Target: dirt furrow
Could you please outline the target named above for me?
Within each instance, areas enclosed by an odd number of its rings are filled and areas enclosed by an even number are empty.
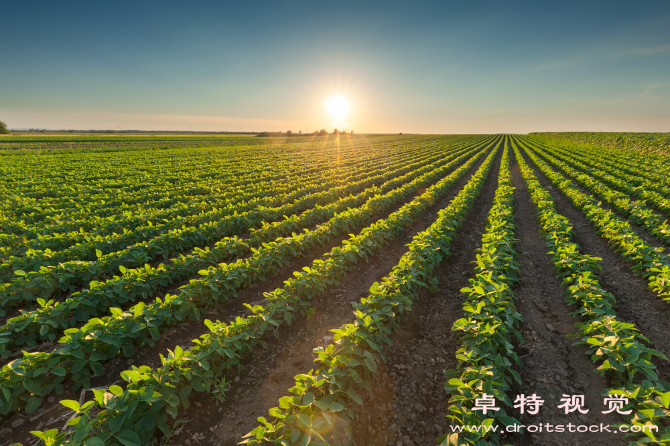
[[[621,435],[602,433],[548,433],[546,424],[567,426],[571,423],[576,426],[587,425],[614,424],[622,420],[616,415],[603,415],[601,391],[608,387],[606,379],[597,375],[584,347],[572,345],[574,339],[565,336],[576,332],[575,323],[579,322],[579,318],[568,314],[575,310],[566,304],[560,278],[554,273],[552,260],[540,231],[536,208],[527,189],[519,168],[513,160],[512,174],[515,191],[515,219],[518,241],[516,245],[520,266],[519,283],[515,290],[517,294],[516,306],[526,321],[520,326],[525,342],[519,346],[518,353],[524,364],[518,369],[524,384],[516,386],[510,397],[514,400],[517,395],[536,395],[545,401],[537,415],[522,414],[516,409],[511,412],[524,426],[544,424],[543,432],[519,434],[508,433],[507,440],[516,445],[578,445],[583,444],[616,446],[625,444]],[[567,415],[563,409],[558,409],[563,395],[583,395],[588,413],[574,412]]]
[[[550,181],[532,163],[526,156],[527,163],[533,167],[536,175],[543,186],[549,190],[559,212],[571,221],[576,236],[575,240],[584,252],[601,258],[602,271],[598,273],[603,288],[612,293],[616,299],[616,311],[621,320],[635,324],[642,334],[649,338],[655,348],[670,358],[670,347],[667,342],[667,322],[670,318],[670,305],[661,299],[649,288],[646,280],[633,272],[629,263],[608,244],[606,239],[597,234],[593,226],[580,210],[576,208],[564,194],[552,187]],[[654,362],[658,368],[657,372],[661,380],[670,382],[670,362],[656,358]]]
[[[544,156],[540,156],[551,168],[562,175],[567,179],[571,180],[573,184],[578,190],[587,195],[591,195],[596,199],[600,201],[600,206],[604,209],[608,210],[620,218],[629,222],[633,231],[649,245],[656,248],[660,247],[667,251],[668,248],[665,244],[658,240],[642,226],[629,219],[620,211],[611,206],[589,191],[560,169],[548,162]],[[551,193],[555,190],[551,184],[543,174],[542,176],[543,184],[546,188],[548,184]],[[541,174],[532,161],[524,154],[528,162],[535,170]],[[628,195],[631,200],[636,200],[635,197]],[[593,178],[599,181],[596,177],[590,176]]]

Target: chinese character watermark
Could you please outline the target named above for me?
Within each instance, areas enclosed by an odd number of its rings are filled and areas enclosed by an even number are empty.
[[[473,411],[481,410],[484,415],[486,415],[488,411],[497,411],[501,408],[495,406],[495,399],[493,395],[489,395],[484,393],[482,397],[475,399],[475,407],[472,408]]]
[[[544,400],[540,399],[535,393],[528,397],[524,394],[516,396],[514,403],[514,409],[519,408],[521,415],[525,413],[527,407],[527,412],[532,415],[536,415],[539,411],[540,406],[544,405]]]
[[[557,406],[558,409],[564,408],[566,414],[576,411],[578,411],[583,414],[588,413],[589,409],[585,409],[581,408],[585,405],[584,399],[584,395],[568,395],[564,394],[560,400],[563,404]]]
[[[628,398],[621,396],[609,396],[604,399],[603,405],[608,405],[609,410],[605,411],[602,411],[603,414],[607,414],[615,411],[620,414],[628,414],[632,413],[632,410],[622,411],[623,407],[629,402]]]

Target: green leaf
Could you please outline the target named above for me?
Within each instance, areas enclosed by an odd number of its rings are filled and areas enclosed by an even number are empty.
[[[40,397],[32,396],[28,401],[25,409],[26,413],[31,413],[35,411],[41,404],[42,401]]]
[[[80,409],[80,405],[78,401],[72,400],[62,400],[61,399],[60,404],[78,413]]]
[[[192,386],[185,386],[187,387],[182,388],[180,392],[180,399],[184,408],[188,408],[189,407],[189,403],[188,398],[192,390]]]
[[[344,406],[341,403],[337,402],[332,402],[330,406],[330,411],[335,412],[339,412],[343,410],[344,410]]]
[[[292,404],[292,397],[286,396],[279,398],[279,407],[283,409],[288,409]]]
[[[180,401],[179,397],[176,395],[172,394],[167,398],[166,402],[172,406],[176,407],[179,405]]]
[[[142,446],[141,441],[138,435],[134,431],[126,430],[115,436],[124,446]]]
[[[154,428],[156,424],[153,418],[149,416],[145,415],[140,418],[137,423],[137,428],[138,428],[144,431],[148,431]]]
[[[87,439],[83,446],[105,446],[105,444],[103,440],[99,437],[92,437],[88,439]]]
[[[114,433],[116,433],[120,432],[122,427],[125,420],[126,415],[127,414],[123,413],[115,416],[110,419],[108,425],[109,425],[109,429]]]
[[[51,370],[51,373],[58,376],[66,376],[67,372],[65,368],[60,366],[59,367],[55,367],[55,368]]]
[[[377,367],[376,363],[372,358],[366,357],[364,361],[370,371],[375,372],[377,371]]]
[[[58,434],[58,429],[52,429],[44,432],[38,431],[31,431],[30,433],[45,441],[51,440],[55,439]]]
[[[351,397],[354,401],[360,405],[361,403],[362,405],[362,400],[357,393],[355,389],[352,388],[346,391],[347,395]]]
[[[299,423],[303,425],[303,427],[309,427],[311,424],[311,418],[307,415],[303,414],[299,414],[297,415]]]
[[[670,400],[670,391],[665,393],[660,397],[665,408],[669,408]]]
[[[99,362],[91,362],[90,364],[95,376],[101,376],[103,372],[103,367],[101,363]]]
[[[113,385],[109,387],[108,391],[114,395],[119,396],[123,394],[123,390],[120,386],[116,385]]]

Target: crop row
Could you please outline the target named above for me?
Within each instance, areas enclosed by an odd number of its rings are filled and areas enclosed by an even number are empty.
[[[606,203],[644,228],[656,238],[665,244],[670,245],[670,227],[667,223],[665,217],[645,206],[643,202],[633,200],[626,194],[612,189],[607,186],[597,179],[597,175],[591,176],[592,171],[599,172],[596,168],[586,169],[588,173],[581,173],[564,162],[558,159],[536,146],[531,148],[576,182],[601,199]],[[623,183],[622,179],[617,182]]]
[[[590,167],[595,167],[603,172],[600,178],[611,186],[616,187],[623,184],[619,181],[612,182],[612,179],[621,180],[625,180],[625,192],[647,200],[654,206],[667,211],[669,207],[663,203],[670,194],[670,188],[656,179],[651,179],[644,177],[648,170],[639,166],[635,169],[625,167],[622,163],[605,159],[600,159],[593,154],[589,154],[572,147],[558,146],[554,144],[551,148],[553,154],[559,153],[563,155],[563,160],[585,163]],[[659,199],[660,205],[654,202]]]
[[[37,266],[36,260],[40,260],[42,265],[49,266],[63,261],[82,260],[95,260],[96,253],[104,255],[164,234],[172,230],[187,226],[199,225],[214,222],[231,215],[284,205],[305,196],[350,182],[361,180],[381,166],[374,163],[342,170],[343,178],[339,176],[332,177],[327,170],[312,177],[296,177],[276,189],[262,183],[256,184],[247,192],[232,187],[220,196],[212,197],[210,209],[185,218],[179,217],[156,223],[154,217],[144,224],[130,229],[124,228],[123,232],[100,235],[83,232],[66,233],[55,236],[44,235],[33,244],[29,242],[17,251],[9,252],[20,257],[11,257],[3,262],[2,268],[7,272],[14,270]],[[49,250],[55,246],[64,246],[60,251],[53,252]],[[214,204],[218,201],[227,203],[223,206]],[[31,260],[23,260],[27,265],[21,263],[25,256]],[[50,246],[40,246],[51,242]],[[330,170],[340,171],[337,167]]]
[[[598,263],[600,259],[581,253],[578,245],[572,241],[573,231],[569,221],[557,212],[551,196],[542,186],[524,160],[519,151],[515,148],[517,160],[538,212],[541,226],[553,256],[553,262],[567,292],[566,301],[578,307],[577,313],[583,322],[578,324],[580,340],[576,343],[589,346],[586,352],[598,366],[596,372],[609,378],[614,387],[606,390],[606,394],[628,397],[628,404],[621,409],[633,411],[624,417],[627,424],[639,426],[649,425],[660,426],[670,418],[670,385],[659,381],[652,361],[654,357],[666,359],[664,355],[648,347],[649,341],[636,330],[634,325],[620,320],[615,314],[613,296],[601,287],[596,275],[601,269]],[[666,442],[670,440],[670,427],[659,439],[651,430],[643,431],[648,437],[639,444],[651,441]]]
[[[495,197],[488,215],[486,230],[482,238],[482,245],[476,258],[476,277],[470,280],[470,286],[461,290],[467,297],[462,306],[467,317],[456,320],[451,331],[462,332],[461,347],[456,353],[458,368],[447,370],[445,388],[451,395],[447,418],[455,425],[490,426],[496,420],[504,425],[517,424],[517,420],[507,414],[503,407],[489,415],[473,410],[475,399],[485,394],[491,395],[511,409],[513,404],[507,394],[514,380],[521,384],[519,373],[513,368],[521,364],[513,345],[513,337],[523,342],[518,326],[524,319],[514,304],[515,294],[512,288],[518,279],[519,266],[515,249],[514,199],[509,164],[509,150],[506,146],[502,158]],[[485,435],[483,429],[480,431],[448,434],[437,439],[445,444],[469,444],[478,445]],[[498,434],[493,432],[487,437],[496,444],[500,441]]]
[[[608,240],[611,245],[628,261],[632,263],[633,269],[647,280],[650,288],[666,301],[670,301],[670,263],[662,248],[655,248],[646,243],[631,227],[629,222],[602,208],[598,200],[582,192],[569,180],[559,173],[555,171],[535,155],[532,150],[524,150],[534,163],[551,182],[568,197],[571,202],[591,221],[600,235]],[[524,139],[518,139],[523,147]]]
[[[262,341],[263,336],[278,332],[276,327],[282,323],[290,323],[297,312],[304,313],[311,299],[320,294],[330,285],[337,282],[362,259],[402,231],[473,165],[478,157],[474,157],[460,168],[384,220],[379,221],[330,252],[325,259],[315,261],[312,266],[286,282],[286,286],[271,293],[265,307],[247,305],[253,314],[246,318],[238,318],[229,324],[206,322],[211,332],[202,336],[195,347],[183,352],[179,347],[166,358],[162,358],[163,366],[155,371],[143,366],[121,373],[128,383],[126,390],[110,386],[110,392],[116,395],[105,400],[103,392],[96,392],[96,402],[75,408],[81,414],[71,422],[76,426],[68,444],[78,445],[97,437],[96,444],[144,444],[157,428],[167,432],[167,415],[177,417],[179,405],[188,408],[188,396],[193,391],[209,391],[216,381],[231,367],[239,367],[239,359]],[[474,176],[483,181],[486,171],[482,176],[481,170]],[[96,413],[91,410],[96,405],[102,410]],[[490,166],[495,150],[485,165]],[[441,255],[432,250],[433,255]]]
[[[611,147],[599,146],[557,138],[534,136],[533,139],[546,145],[554,145],[559,142],[564,147],[568,147],[572,150],[588,155],[619,167],[634,169],[646,168],[650,162],[657,162],[659,157],[650,157],[634,151],[617,149]],[[642,175],[648,175],[653,173],[646,171]]]
[[[139,265],[159,255],[168,256],[173,252],[191,248],[193,246],[213,243],[222,237],[246,230],[247,228],[260,226],[264,222],[278,221],[286,214],[291,215],[309,209],[315,205],[329,203],[336,199],[361,190],[388,176],[373,176],[368,175],[358,181],[309,195],[295,202],[275,208],[262,208],[239,214],[234,214],[216,223],[172,231],[147,243],[140,243],[124,250],[101,256],[96,262],[80,262],[76,261],[64,262],[54,266],[41,266],[38,271],[23,272],[11,282],[2,285],[0,289],[0,300],[5,308],[14,305],[20,305],[24,299],[34,300],[38,297],[47,298],[57,293],[71,291],[92,280],[98,280],[108,274],[115,272],[120,265],[126,268]]]
[[[391,204],[412,191],[427,184],[472,155],[471,150],[467,148],[434,163],[420,167],[413,165],[407,166],[408,173],[392,178],[400,172],[394,172],[383,175],[387,182],[378,187],[374,186],[353,197],[346,197],[324,207],[318,206],[300,215],[295,215],[280,222],[265,225],[252,233],[249,239],[243,240],[233,237],[218,242],[213,249],[196,252],[189,256],[179,258],[169,266],[147,267],[136,270],[127,270],[123,275],[74,294],[63,302],[57,303],[40,301],[40,308],[8,320],[6,325],[0,328],[0,352],[4,357],[17,347],[34,344],[37,340],[54,340],[56,331],[69,328],[74,324],[102,314],[107,308],[121,305],[126,302],[145,298],[171,283],[188,278],[203,268],[252,252],[253,256],[248,259],[240,259],[235,263],[201,271],[207,276],[187,286],[187,290],[205,289],[207,294],[222,288],[221,283],[230,284],[224,293],[229,293],[262,277],[269,266],[282,264],[294,257],[310,250],[355,227],[382,209],[384,200]],[[314,231],[307,231],[286,239],[271,240],[331,218],[331,221]],[[357,209],[346,212],[350,208]]]
[[[38,201],[49,205],[63,205],[80,195],[88,202],[108,199],[106,192],[116,191],[130,200],[146,198],[146,192],[163,193],[171,186],[177,188],[179,192],[195,190],[201,186],[220,182],[237,181],[248,173],[258,175],[266,175],[270,178],[285,171],[306,169],[305,174],[312,172],[304,162],[280,147],[283,157],[278,157],[275,151],[254,149],[254,161],[243,163],[237,161],[250,153],[245,150],[196,149],[123,153],[110,153],[105,155],[81,156],[64,155],[48,157],[20,157],[12,160],[30,168],[30,175],[20,171],[6,177],[5,183],[20,194],[22,199],[29,203]],[[147,181],[152,177],[145,174],[157,171],[164,173],[155,180]],[[229,165],[229,170],[220,170],[220,161]],[[305,150],[306,155],[312,155],[313,151]],[[80,169],[69,168],[75,166]]]
[[[61,291],[68,291],[82,285],[92,279],[97,279],[115,271],[114,265],[125,268],[114,255],[108,255],[93,263],[66,262],[52,268],[42,267],[40,271],[30,272],[1,287],[0,300],[5,308],[22,305],[26,301],[34,300],[39,297],[47,298]],[[311,196],[311,200],[306,200],[276,209],[266,210],[265,214],[257,212],[250,215],[238,215],[236,221],[226,220],[220,223],[221,230],[225,229],[224,223],[228,223],[232,231],[241,226],[257,225],[279,220],[284,211],[296,211],[289,214],[294,214],[304,208],[309,209],[318,204],[331,202],[339,197],[346,197],[349,193],[356,192],[391,179],[395,176],[407,171],[404,178],[412,178],[414,174],[411,169],[402,168],[380,175],[367,177],[359,181]],[[189,235],[197,240],[205,237],[209,243],[215,242],[217,233],[201,234],[194,230],[182,230],[171,238],[148,248],[172,251],[186,243],[179,236]],[[213,260],[216,264],[226,259],[225,254],[220,261],[217,253],[228,252],[230,244],[239,244],[240,240],[226,238],[215,245],[211,260],[208,251],[197,251],[191,255],[197,257],[205,256],[204,263]],[[145,245],[126,250],[127,256],[133,255],[136,260],[135,264],[147,259],[149,250]],[[289,217],[285,227],[290,230],[271,233],[271,238],[263,238],[262,241],[270,240],[277,236],[285,235],[298,228],[287,226],[293,217]],[[109,294],[109,284],[118,292],[124,291],[117,283],[119,279],[112,278],[105,283],[105,292]],[[452,157],[448,156],[428,166],[436,167],[449,161]],[[318,219],[307,220],[306,224],[319,223]],[[456,150],[456,155],[470,148]],[[148,292],[145,284],[140,292]],[[134,294],[130,293],[127,299],[134,299]],[[416,171],[420,173],[428,171],[423,168]],[[91,289],[101,284],[94,282]],[[145,268],[145,272],[149,273],[154,270]],[[158,283],[167,280],[163,276]],[[135,266],[126,262],[127,267]],[[233,255],[238,255],[237,251],[233,250]],[[120,280],[128,281],[123,276]]]
[[[370,379],[377,373],[377,363],[385,358],[381,347],[390,343],[392,333],[397,330],[403,315],[410,311],[420,289],[436,284],[432,270],[448,254],[450,244],[483,186],[498,151],[494,150],[465,186],[446,208],[440,210],[437,219],[429,228],[415,236],[407,252],[384,280],[371,286],[369,296],[361,299],[361,304],[354,304],[356,318],[354,323],[347,324],[334,331],[336,341],[324,348],[314,349],[319,366],[315,371],[297,375],[295,386],[289,389],[291,395],[280,398],[278,406],[269,410],[270,419],[259,417],[260,425],[248,434],[243,444],[257,445],[270,443],[290,445],[312,444],[316,445],[339,444],[342,438],[347,444],[351,434],[350,422],[355,417],[349,405],[362,402],[356,391],[365,388],[370,389]]]
[[[197,214],[204,210],[220,207],[220,202],[226,202],[226,207],[237,206],[242,203],[253,201],[258,205],[275,206],[283,204],[283,200],[275,196],[278,191],[284,196],[299,177],[301,184],[309,184],[315,181],[324,181],[333,186],[333,181],[350,181],[344,177],[353,175],[358,171],[370,171],[399,163],[421,154],[414,150],[398,156],[386,153],[380,156],[368,157],[364,160],[359,159],[347,160],[337,166],[324,166],[314,174],[306,175],[305,171],[292,172],[291,175],[283,175],[282,181],[277,184],[275,176],[271,183],[255,176],[251,165],[246,167],[253,171],[247,174],[245,179],[228,184],[219,184],[217,189],[203,188],[205,195],[196,200],[192,194],[176,195],[181,200],[188,199],[188,202],[175,202],[167,209],[155,209],[143,207],[120,218],[109,218],[105,220],[93,215],[51,225],[40,224],[29,226],[22,222],[7,219],[7,230],[14,234],[14,240],[26,240],[24,244],[25,248],[38,249],[64,249],[75,242],[111,234],[115,229],[129,230],[148,225],[153,227],[161,225],[164,219],[172,219]],[[433,149],[425,149],[419,152],[435,151]]]
[[[68,205],[60,204],[50,205],[42,200],[33,199],[15,191],[13,187],[7,190],[6,210],[9,214],[24,219],[28,222],[85,220],[91,216],[105,217],[136,208],[138,203],[143,207],[166,208],[189,197],[203,196],[218,191],[224,191],[248,172],[250,176],[241,184],[251,184],[255,181],[270,181],[284,177],[292,171],[301,171],[305,175],[322,170],[321,164],[326,166],[333,165],[331,158],[339,153],[342,166],[361,158],[365,158],[378,151],[390,151],[375,141],[375,146],[357,144],[348,148],[333,143],[308,150],[298,151],[285,147],[257,150],[252,153],[218,149],[172,152],[172,158],[152,167],[143,167],[137,172],[138,166],[143,166],[147,155],[151,158],[155,153],[136,152],[129,162],[124,162],[122,166],[110,166],[112,161],[108,155],[98,159],[89,159],[87,164],[80,166],[83,171],[107,172],[128,182],[138,177],[149,195],[143,199],[125,199],[124,194],[109,196],[107,191],[97,199],[88,198],[86,193],[67,193],[60,191],[62,195],[73,195]],[[59,187],[74,188],[76,184],[81,184],[99,193],[96,176],[87,178],[85,172],[79,172],[75,178],[53,179],[50,189],[58,192]],[[61,159],[50,157],[38,157],[41,163],[54,171],[61,173],[74,170],[70,166],[82,160],[69,156]],[[39,175],[32,166],[25,166],[31,177]],[[179,172],[176,177],[164,182],[160,179],[175,176],[175,170]],[[151,193],[155,183],[161,184],[158,190]],[[13,183],[21,184],[24,176]],[[275,187],[268,187],[268,193]]]
[[[218,275],[214,281],[205,282],[206,286],[194,289],[193,283],[178,296],[166,296],[164,301],[158,300],[151,306],[138,305],[123,315],[119,309],[118,314],[103,321],[92,321],[91,327],[68,330],[63,342],[66,346],[52,353],[24,354],[24,358],[13,362],[4,367],[0,380],[0,388],[7,388],[10,396],[0,407],[0,413],[7,413],[26,404],[26,411],[35,410],[39,404],[39,397],[61,389],[65,374],[75,388],[89,385],[91,372],[99,375],[103,368],[99,362],[122,351],[128,355],[132,354],[134,340],[148,341],[159,333],[157,328],[162,321],[198,311],[192,301],[207,291],[210,302],[236,295],[234,284],[244,276],[236,274],[224,281],[230,269],[225,266],[215,271]],[[163,367],[152,374],[129,375],[138,377],[139,381],[131,386],[147,384],[143,380],[158,376],[170,377],[184,385],[192,380],[208,389],[212,382],[209,375],[209,363],[200,361],[205,357],[219,362],[215,369],[221,372],[232,365],[236,365],[239,357],[260,340],[259,336],[274,331],[266,320],[282,319],[290,323],[297,301],[318,294],[329,283],[352,267],[361,258],[401,230],[427,206],[426,194],[433,198],[438,192],[443,193],[477,160],[476,156],[453,173],[430,188],[422,197],[418,197],[384,220],[379,221],[334,249],[322,260],[315,261],[312,267],[286,282],[287,286],[272,293],[267,309],[259,306],[253,308],[254,316],[250,318],[239,318],[232,324],[219,323],[210,327],[212,333],[203,336],[199,347],[190,350],[184,359],[177,351],[165,362]],[[387,197],[375,198],[376,206],[366,206],[375,210],[385,203],[387,207],[393,203]],[[230,357],[219,345],[224,341],[234,354]],[[415,186],[404,188],[408,194],[422,184],[415,181]],[[34,383],[30,389],[25,389],[25,376]],[[191,374],[197,369],[201,375],[198,379]],[[309,241],[300,239],[296,246]],[[259,270],[254,275],[262,275],[265,271]],[[272,262],[263,269],[273,268]],[[185,360],[189,367],[183,368]],[[59,373],[53,373],[54,366]],[[164,406],[157,404],[157,410]],[[245,266],[239,263],[232,266]],[[85,330],[90,330],[92,337]],[[353,209],[347,213],[357,212]]]
[[[594,144],[600,146],[605,146],[614,147],[642,155],[665,156],[670,155],[670,139],[667,133],[624,133],[618,132],[614,133],[604,132],[564,132],[562,133],[538,133],[541,135],[557,139],[561,139],[588,144]]]
[[[670,171],[670,162],[666,156],[657,156],[638,152],[631,150],[624,150],[608,147],[597,146],[565,142],[566,145],[580,151],[586,151],[597,157],[615,165],[624,166],[633,170],[643,170],[642,174],[652,179],[658,180],[665,184],[670,184],[667,175]]]
[[[314,144],[286,145],[264,148],[240,149],[230,145],[224,149],[182,149],[162,151],[135,151],[130,153],[84,154],[44,157],[17,157],[12,160],[31,170],[8,171],[0,180],[0,187],[11,186],[11,190],[20,192],[23,197],[41,199],[46,202],[81,195],[92,201],[105,197],[103,190],[122,192],[129,196],[132,192],[162,191],[171,186],[186,187],[203,184],[210,185],[210,181],[220,182],[237,181],[248,173],[260,175],[270,178],[290,173],[310,174],[329,164],[329,152],[338,151],[345,161],[366,157],[373,153],[380,154],[410,149],[414,143],[431,139],[418,137],[413,140],[391,141],[387,138],[375,138],[372,145],[362,140],[338,146],[337,142]],[[149,182],[146,173],[161,169],[164,174]],[[220,162],[229,163],[230,170],[221,170]]]

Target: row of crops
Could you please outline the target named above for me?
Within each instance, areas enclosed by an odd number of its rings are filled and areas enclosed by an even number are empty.
[[[535,135],[593,145],[610,147],[658,155],[666,156],[670,155],[670,133],[640,133],[586,132],[552,132],[550,133],[538,133]]]
[[[11,135],[4,135],[0,141],[0,156],[13,156],[18,154],[22,155],[26,152],[47,154],[89,151],[99,152],[109,152],[147,150],[165,150],[171,148],[252,145],[263,145],[267,144],[266,138],[257,138],[250,135],[241,135],[211,134],[207,135],[189,134],[135,134],[113,133],[104,134],[76,133],[46,134],[48,133],[15,133]]]
[[[460,339],[451,352],[458,364],[443,374],[449,401],[446,416],[453,426],[518,425],[513,392],[523,383],[523,359],[519,356],[524,318],[515,304],[519,281],[515,197],[511,168],[518,168],[532,200],[556,272],[563,279],[565,299],[581,320],[574,333],[593,363],[593,373],[604,376],[610,385],[602,394],[621,400],[621,422],[641,428],[631,434],[630,441],[670,443],[670,387],[657,372],[658,362],[667,360],[634,325],[617,316],[615,299],[599,282],[599,261],[576,244],[571,222],[559,212],[541,176],[569,200],[661,300],[670,301],[670,261],[660,246],[669,245],[670,160],[652,155],[529,136],[421,136],[416,135],[319,139],[279,145],[199,147],[136,151],[33,154],[0,158],[3,230],[0,241],[0,357],[0,428],[18,418],[52,411],[54,406],[68,408],[67,425],[32,430],[33,439],[49,445],[144,445],[171,435],[175,421],[188,412],[197,394],[226,394],[224,383],[245,367],[270,340],[286,336],[295,322],[308,316],[312,301],[340,284],[421,220],[430,217],[430,225],[415,234],[397,264],[352,307],[351,320],[337,329],[328,346],[315,349],[315,367],[296,376],[295,382],[241,442],[245,444],[336,445],[352,442],[355,408],[375,383],[387,347],[424,290],[436,288],[435,269],[447,258],[484,187],[494,176],[498,180],[468,287],[452,298],[462,302],[462,314],[451,327]],[[244,303],[246,313],[228,320],[209,320],[208,313],[237,300],[242,291],[264,283],[300,259],[321,253],[308,268],[296,269],[280,286]],[[160,366],[143,365],[142,349],[161,342],[165,333],[188,322],[202,325],[202,335],[185,348],[179,345],[162,352]],[[435,438],[435,444],[501,444],[515,440],[501,433],[482,431],[450,433]],[[112,379],[104,372],[118,357],[134,360],[131,367]],[[492,397],[500,407],[493,411],[478,410],[480,402]],[[658,433],[642,427],[660,426]]]

